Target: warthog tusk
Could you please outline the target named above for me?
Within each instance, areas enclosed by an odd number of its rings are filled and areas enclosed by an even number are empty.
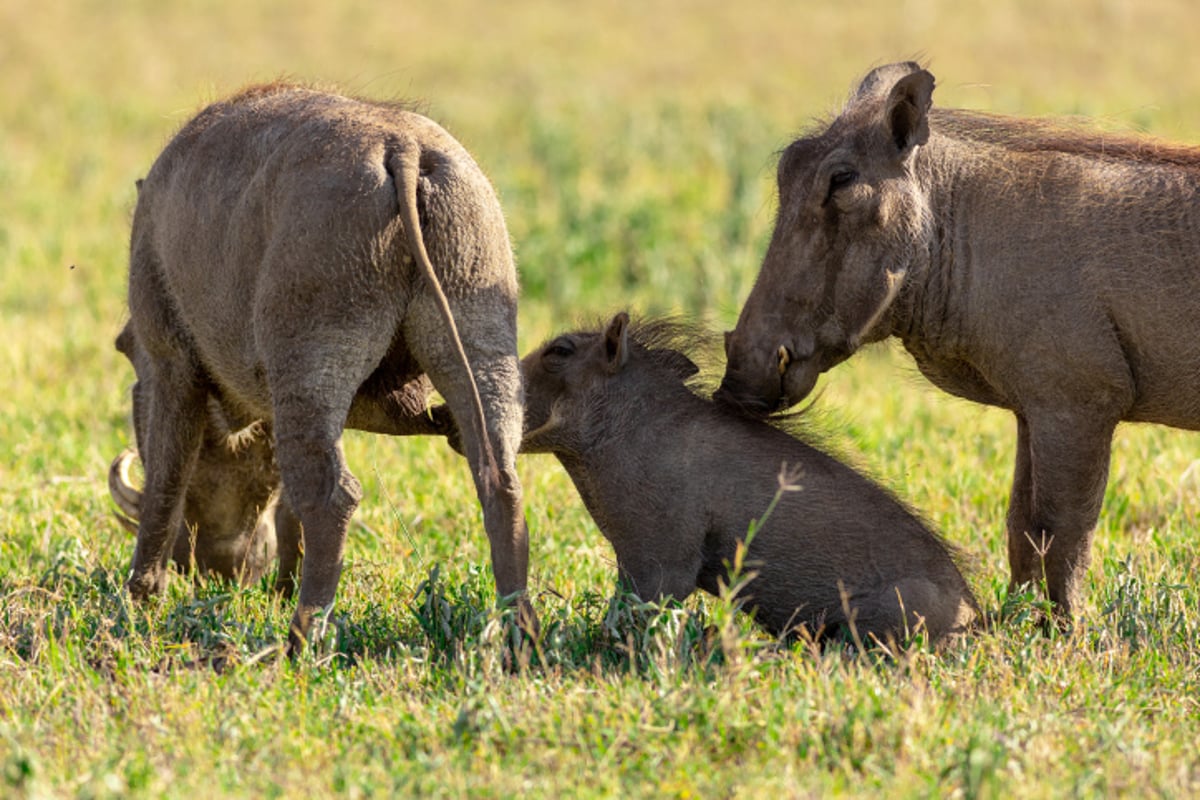
[[[525,433],[522,437],[522,446],[535,441],[537,437],[553,432],[557,428],[561,427],[565,420],[561,414],[558,401],[551,406],[550,413],[545,423],[535,429]]]
[[[886,274],[886,282],[887,286],[885,296],[871,316],[855,336],[851,338],[849,342],[851,351],[856,350],[870,331],[880,320],[896,298],[906,275],[906,270],[889,270]]]
[[[140,516],[141,491],[134,487],[130,478],[130,469],[138,454],[132,449],[126,448],[111,463],[108,478],[109,493],[120,510],[113,514],[126,530],[136,533]]]
[[[791,359],[791,356],[786,346],[781,345],[778,350],[778,371],[781,376],[785,374]]]

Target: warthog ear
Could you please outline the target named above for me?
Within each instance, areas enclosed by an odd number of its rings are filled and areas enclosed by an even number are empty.
[[[626,312],[618,312],[611,321],[605,333],[605,352],[609,371],[614,374],[624,367],[628,359],[629,348],[628,337],[628,329],[629,317]]]
[[[929,137],[928,113],[935,84],[932,74],[923,69],[900,78],[892,87],[885,108],[885,123],[902,159],[907,157],[916,146],[923,145]]]

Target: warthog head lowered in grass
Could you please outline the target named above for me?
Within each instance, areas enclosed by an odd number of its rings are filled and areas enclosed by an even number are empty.
[[[212,399],[207,405],[203,435],[184,497],[182,515],[172,548],[171,561],[184,572],[194,567],[199,575],[213,575],[244,584],[252,583],[269,571],[280,557],[277,588],[289,595],[294,585],[300,535],[299,523],[281,499],[281,479],[269,427],[260,421],[232,423],[219,403]],[[109,492],[118,509],[117,520],[136,535],[142,507],[142,489],[136,485],[131,472],[139,459],[135,448],[127,448],[112,461],[108,477]],[[143,375],[148,368],[144,353],[128,325],[117,338],[117,347]],[[141,383],[133,384],[134,432],[140,443],[147,435]]]
[[[183,519],[172,549],[172,562],[181,570],[195,569],[199,575],[212,574],[244,584],[254,582],[274,566],[277,554],[276,518],[280,487],[278,473],[272,460],[265,460],[253,451],[263,449],[260,431],[248,430],[221,440],[207,435],[196,464],[186,498]],[[138,457],[136,450],[128,447],[111,463],[108,480],[111,497],[118,508],[117,519],[131,533],[136,534],[142,493],[130,474]]]

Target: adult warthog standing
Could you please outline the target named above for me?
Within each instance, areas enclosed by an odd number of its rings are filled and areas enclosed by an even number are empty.
[[[850,356],[862,344],[897,336],[932,383],[953,394],[1014,411],[1017,421],[1017,454],[1007,526],[1012,585],[1045,578],[1050,598],[1066,617],[1074,612],[1107,479],[1112,434],[1119,420],[1146,421],[1193,429],[1200,426],[1200,149],[1097,133],[1045,122],[930,107],[935,78],[914,63],[878,67],[865,78],[841,114],[822,130],[793,142],[782,154],[778,170],[780,209],[762,270],[726,344],[728,363],[719,396],[751,409],[766,411],[797,402],[811,392],[818,375]]]
[[[795,476],[800,490],[783,492],[747,547],[746,562],[755,575],[739,598],[767,630],[782,636],[804,629],[817,639],[839,631],[899,641],[920,630],[932,640],[967,629],[977,606],[945,543],[889,493],[846,466],[767,422],[748,418],[696,395],[686,383],[698,369],[681,348],[694,350],[702,332],[685,325],[660,321],[631,326],[625,313],[618,314],[605,329],[561,334],[523,359],[527,396],[524,452],[553,452],[564,466],[597,525],[614,548],[622,581],[643,599],[685,598],[697,588],[715,594],[730,583],[729,569],[754,522],[770,508],[784,471]]]
[[[524,594],[527,580],[527,533],[514,461],[521,433],[522,405],[516,343],[517,283],[509,239],[494,191],[467,151],[434,122],[393,105],[367,102],[287,84],[254,87],[203,110],[167,145],[141,186],[132,229],[128,333],[146,358],[135,358],[134,422],[146,476],[129,590],[136,599],[161,591],[207,424],[207,404],[215,398],[230,419],[259,420],[270,426],[286,504],[302,524],[304,551],[298,604],[288,641],[292,651],[304,645],[315,615],[332,603],[339,580],[346,527],[362,493],[341,452],[344,427],[396,435],[448,432],[425,411],[431,381],[446,399],[476,480],[499,594],[519,596],[524,624],[536,624]]]

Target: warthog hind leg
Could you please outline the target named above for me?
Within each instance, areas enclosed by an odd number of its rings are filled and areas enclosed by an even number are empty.
[[[272,395],[277,458],[284,490],[280,514],[287,530],[279,532],[280,569],[277,585],[286,593],[294,584],[298,553],[293,541],[298,531],[303,531],[303,554],[299,597],[289,636],[289,651],[294,655],[306,645],[314,618],[332,604],[340,577],[347,526],[362,496],[361,485],[347,467],[341,445],[342,431],[357,390],[380,359],[391,333],[379,328],[349,330],[336,319],[321,327],[296,331],[293,321],[320,318],[296,307],[291,314],[272,317],[274,328],[263,340],[279,344],[265,356]]]
[[[538,627],[535,613],[527,596],[528,564],[528,530],[522,510],[522,488],[514,466],[523,424],[522,384],[515,352],[515,331],[511,322],[493,312],[502,304],[483,293],[471,304],[461,301],[454,308],[463,347],[474,375],[487,429],[480,431],[472,386],[450,344],[444,337],[418,336],[422,326],[438,325],[431,304],[415,300],[405,324],[412,351],[444,398],[459,435],[450,442],[468,458],[482,508],[498,595],[516,599],[519,623],[527,632],[536,633]],[[445,407],[433,411],[434,419],[445,426]],[[488,442],[494,459],[494,470],[487,456]]]

